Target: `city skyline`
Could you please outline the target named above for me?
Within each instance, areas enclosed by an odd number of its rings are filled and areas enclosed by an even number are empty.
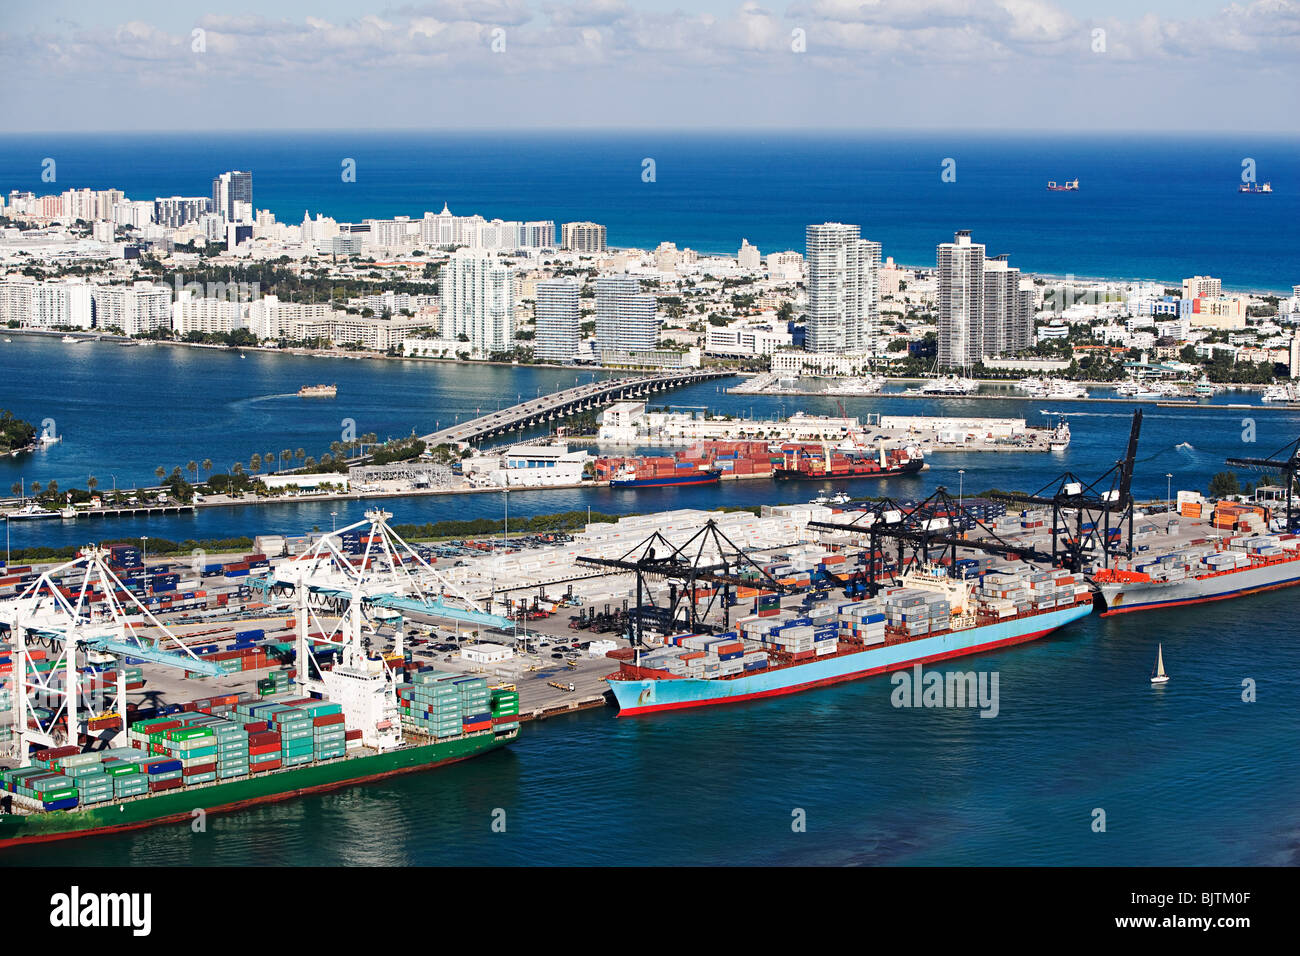
[[[854,4],[829,0],[773,5],[713,2],[689,14],[659,2],[487,0],[362,9],[284,2],[248,10],[134,0],[107,11],[82,11],[57,3],[10,15],[0,34],[11,60],[7,108],[9,131],[205,129],[235,101],[243,105],[231,129],[603,127],[635,103],[638,128],[1030,129],[1283,130],[1300,81],[1299,5],[1265,0],[1233,5],[1148,3],[1133,13],[1066,0]],[[850,114],[842,106],[866,95],[871,109]]]

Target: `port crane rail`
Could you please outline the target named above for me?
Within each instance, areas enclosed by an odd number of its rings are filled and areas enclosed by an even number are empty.
[[[755,586],[782,593],[790,589],[774,578],[725,535],[714,519],[709,519],[703,527],[680,545],[674,545],[657,530],[616,559],[581,555],[575,559],[576,564],[613,571],[633,572],[636,577],[636,604],[629,636],[633,646],[645,646],[644,631],[647,616],[651,616],[664,636],[687,628],[696,633],[711,632],[714,628],[704,622],[720,600],[723,616],[722,631],[729,628],[732,587]],[[659,611],[647,582],[648,578],[665,579],[670,582],[668,603],[661,614],[647,615],[647,607]],[[702,613],[699,608],[698,590],[700,585],[714,585]],[[743,577],[740,571],[749,571],[754,577]]]
[[[370,639],[362,631],[373,631],[383,623],[395,624],[395,653],[403,653],[402,613],[413,612],[453,618],[507,630],[514,626],[509,619],[487,612],[468,594],[436,570],[387,524],[392,515],[381,509],[366,510],[364,519],[322,536],[312,548],[290,561],[281,562],[255,584],[271,597],[294,598],[298,683],[312,690],[323,692],[323,669],[312,648],[313,642],[337,649],[345,658],[363,658]],[[353,531],[361,532],[366,547],[356,560],[343,549],[344,536]],[[445,602],[447,592],[464,604],[463,608]]]
[[[1130,487],[1142,416],[1140,409],[1134,415],[1125,457],[1095,481],[1089,483],[1068,472],[1043,489],[1031,495],[990,493],[990,498],[1047,506],[1053,509],[1052,542],[1050,553],[1029,545],[1009,543],[942,488],[917,505],[905,505],[887,497],[874,503],[848,522],[810,521],[809,528],[830,532],[867,534],[870,552],[866,575],[869,592],[873,597],[880,588],[877,558],[883,560],[882,539],[898,541],[898,574],[907,564],[906,544],[912,546],[911,561],[929,562],[936,546],[950,550],[949,574],[955,574],[958,548],[1048,563],[1054,567],[1067,567],[1074,573],[1081,572],[1085,554],[1096,546],[1098,525],[1103,526],[1102,561],[1105,566],[1113,554],[1132,554],[1133,500]],[[1124,553],[1110,543],[1110,516],[1118,511],[1128,527],[1127,549]],[[955,523],[984,534],[978,538],[949,533]],[[1067,510],[1078,513],[1074,538],[1068,537]],[[1084,527],[1089,517],[1094,518],[1086,532]],[[1062,530],[1067,534],[1062,548]]]
[[[1300,515],[1296,512],[1294,497],[1297,475],[1300,471],[1300,438],[1285,445],[1269,456],[1264,458],[1244,457],[1229,457],[1225,459],[1226,465],[1244,467],[1254,470],[1277,473],[1283,476],[1286,486],[1286,517],[1285,530],[1289,533],[1295,532],[1300,521]]]
[[[883,542],[896,541],[898,546],[896,571],[898,575],[910,564],[921,566],[932,563],[936,547],[949,551],[950,572],[955,572],[958,548],[1030,560],[1052,560],[1052,556],[1031,546],[1008,542],[980,520],[941,486],[928,499],[914,505],[886,497],[875,501],[846,522],[812,520],[807,524],[810,529],[832,533],[866,536],[868,556],[865,572],[860,572],[846,583],[865,578],[869,595],[874,597],[882,586]],[[962,533],[965,529],[982,531],[987,537],[971,538]]]
[[[30,746],[37,743],[49,747],[78,743],[80,704],[97,716],[113,713],[120,719],[116,739],[126,732],[127,720],[126,661],[131,658],[213,677],[223,674],[219,666],[196,655],[129,590],[107,564],[108,551],[92,545],[82,550],[77,558],[46,571],[14,598],[0,605],[0,627],[8,628],[13,648],[12,704],[15,754],[21,765],[28,766]],[[116,660],[116,684],[110,706],[99,700],[82,701],[81,675],[93,655]],[[42,673],[31,666],[31,650],[45,647],[55,652],[54,666]],[[72,596],[65,595],[58,582],[66,573],[80,570],[83,578]],[[91,595],[101,593],[102,600],[91,601]]]
[[[1074,573],[1081,573],[1090,554],[1098,554],[1102,567],[1109,567],[1112,558],[1121,557],[1131,560],[1133,553],[1134,498],[1130,492],[1143,415],[1142,409],[1134,410],[1125,456],[1095,480],[1088,481],[1068,471],[1031,495],[991,492],[988,497],[998,500],[1050,508],[1052,512],[1052,564],[1067,567]],[[1123,542],[1112,542],[1111,527],[1127,532]],[[1072,511],[1075,516],[1074,535],[1070,536],[1069,515]]]

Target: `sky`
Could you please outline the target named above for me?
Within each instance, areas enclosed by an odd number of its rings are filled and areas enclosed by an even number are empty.
[[[990,129],[1296,132],[1300,96],[1300,0],[909,0],[693,0],[443,0],[403,3],[342,0],[116,0],[111,3],[0,0],[0,130],[13,132],[166,130],[643,128],[648,129]]]

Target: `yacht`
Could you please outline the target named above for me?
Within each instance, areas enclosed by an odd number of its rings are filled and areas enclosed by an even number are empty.
[[[1143,387],[1141,383],[1134,379],[1129,379],[1118,384],[1115,389],[1117,395],[1125,397],[1135,396]]]
[[[1282,402],[1289,402],[1293,400],[1292,390],[1288,385],[1279,383],[1273,383],[1266,388],[1260,400],[1265,403]]]
[[[59,512],[47,509],[34,502],[16,510],[4,514],[5,520],[28,520],[46,518],[59,518]]]
[[[925,383],[920,387],[908,390],[908,394],[930,395],[939,396],[968,395],[978,390],[978,382],[969,378],[959,377],[953,373]]]
[[[1060,422],[1049,436],[1048,443],[1049,450],[1053,452],[1061,452],[1065,451],[1069,444],[1071,439],[1070,429],[1066,421],[1063,417]]]
[[[872,375],[850,378],[838,381],[826,389],[826,394],[839,395],[862,395],[879,393],[885,384],[883,378]]]

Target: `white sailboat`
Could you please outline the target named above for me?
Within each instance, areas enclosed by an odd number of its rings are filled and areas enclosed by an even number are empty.
[[[1156,665],[1151,678],[1152,685],[1166,683],[1169,679],[1164,668],[1162,650],[1162,645],[1158,645],[1158,653]]]

